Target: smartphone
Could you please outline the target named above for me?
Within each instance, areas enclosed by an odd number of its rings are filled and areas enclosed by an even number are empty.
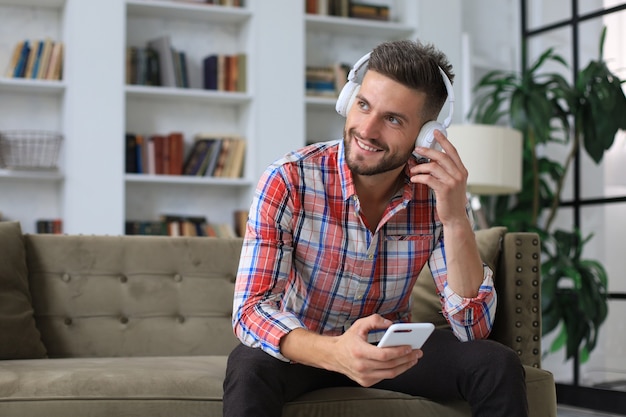
[[[414,349],[420,349],[435,328],[434,324],[430,323],[395,323],[388,328],[378,344],[378,347],[385,347],[406,345],[410,345]]]

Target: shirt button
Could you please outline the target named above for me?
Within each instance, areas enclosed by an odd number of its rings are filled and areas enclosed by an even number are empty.
[[[366,257],[370,260],[371,260],[375,257],[374,256],[373,254],[368,254],[368,257]]]
[[[357,294],[355,297],[356,300],[361,300],[363,298],[363,294]]]

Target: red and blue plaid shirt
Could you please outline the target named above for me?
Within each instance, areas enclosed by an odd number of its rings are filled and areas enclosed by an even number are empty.
[[[405,184],[391,200],[375,232],[369,229],[361,212],[351,173],[345,161],[343,141],[314,144],[292,153],[268,167],[259,181],[250,211],[235,287],[233,322],[236,335],[246,345],[259,348],[284,361],[279,347],[281,338],[295,328],[304,328],[324,335],[341,335],[358,319],[376,313],[396,322],[410,322],[412,289],[423,266],[428,262],[442,301],[442,310],[458,338],[464,340],[486,337],[492,328],[496,304],[491,270],[484,265],[484,280],[476,297],[470,299],[459,296],[448,287],[443,228],[436,214],[434,193],[426,186],[409,182],[407,167]],[[378,341],[382,333],[370,335],[370,341]]]

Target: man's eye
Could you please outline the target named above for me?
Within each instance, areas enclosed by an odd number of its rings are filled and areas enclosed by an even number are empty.
[[[368,107],[367,103],[361,100],[362,101],[358,101],[357,103],[359,107],[360,108],[367,111]]]
[[[395,124],[399,124],[400,122],[401,121],[396,118],[397,117],[392,116],[388,116],[388,119],[391,123]]]

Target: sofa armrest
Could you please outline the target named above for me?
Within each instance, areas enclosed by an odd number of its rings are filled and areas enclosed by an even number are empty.
[[[503,241],[503,246],[495,276],[495,284],[498,295],[498,304],[496,317],[491,338],[500,342],[514,349],[520,357],[523,364],[535,367],[541,367],[541,287],[540,262],[540,239],[536,233],[528,233],[512,232],[505,235]]]

